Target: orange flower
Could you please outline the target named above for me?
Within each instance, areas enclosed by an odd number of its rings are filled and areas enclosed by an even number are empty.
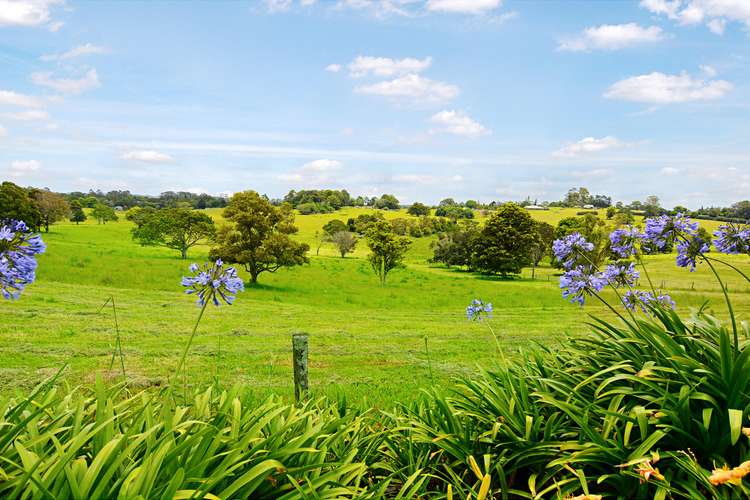
[[[746,461],[739,465],[740,466],[730,469],[726,464],[720,469],[714,469],[711,476],[709,477],[709,481],[715,486],[727,483],[738,485],[742,483],[742,478],[746,475],[750,473],[750,461]]]
[[[640,464],[639,464],[636,470],[643,479],[641,481],[648,481],[652,477],[659,480],[664,480],[664,476],[659,472],[658,468],[654,468],[650,460],[647,460]]]
[[[564,498],[564,500],[600,500],[602,499],[602,495],[595,495],[590,494],[586,495],[570,496]]]

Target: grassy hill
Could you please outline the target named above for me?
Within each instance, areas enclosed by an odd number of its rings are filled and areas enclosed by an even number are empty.
[[[312,255],[310,265],[261,275],[259,284],[240,295],[235,305],[209,309],[189,358],[190,376],[195,383],[217,378],[225,383],[242,382],[262,394],[275,392],[288,397],[291,393],[290,334],[301,330],[311,334],[311,385],[318,393],[342,393],[352,400],[385,405],[411,399],[419,389],[493,364],[495,344],[485,325],[466,322],[463,308],[475,297],[495,304],[494,326],[508,355],[535,341],[551,345],[568,335],[579,335],[587,331],[588,314],[607,316],[605,308],[592,302],[583,309],[565,302],[560,296],[555,269],[542,268],[534,281],[526,270],[521,279],[503,281],[428,264],[430,238],[415,239],[405,269],[394,271],[387,286],[380,287],[363,257],[368,253],[362,241],[354,255],[341,260],[331,245],[324,245],[319,256]],[[98,372],[107,376],[114,338],[112,309],[99,310],[108,297],[114,297],[124,344],[126,369],[134,382],[145,386],[164,384],[172,373],[198,311],[190,297],[184,295],[179,283],[190,261],[204,261],[208,247],[192,248],[188,262],[180,260],[177,252],[163,248],[138,246],[129,239],[131,224],[123,219],[116,223],[55,224],[44,237],[49,251],[41,258],[37,281],[18,302],[0,302],[0,394],[26,389],[67,363],[65,380],[73,384],[91,382]],[[723,313],[720,290],[704,267],[693,273],[674,267],[674,256],[665,255],[648,258],[655,281],[670,290],[683,311],[706,302]],[[332,214],[297,216],[298,238],[315,248],[315,233],[331,218],[347,219],[372,209],[350,208]],[[741,314],[750,311],[746,287],[732,276],[729,286]],[[552,223],[576,213],[573,208],[531,213]],[[385,217],[409,217],[404,211],[386,211]],[[732,262],[750,271],[746,258],[738,257]],[[212,216],[220,218],[220,210],[209,210]]]

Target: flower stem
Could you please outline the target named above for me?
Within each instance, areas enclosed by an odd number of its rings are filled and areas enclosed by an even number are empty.
[[[208,300],[206,300],[203,305],[198,316],[187,344],[186,345],[175,373],[178,376],[184,364],[186,357],[195,335],[199,324],[205,311],[208,304]],[[184,383],[185,387],[184,386],[185,395],[186,397],[186,380]]]
[[[704,256],[704,259],[712,271],[719,283],[723,293],[727,306],[732,325],[734,345],[735,351],[739,352],[739,341],[736,322],[735,316],[731,302],[725,285],[712,263],[707,259]]]
[[[708,257],[704,255],[703,254],[703,258],[708,261],[709,260],[720,263],[727,266],[734,270],[743,277],[746,281],[750,282],[750,277],[749,277],[737,267],[723,260],[717,259],[713,257]]]

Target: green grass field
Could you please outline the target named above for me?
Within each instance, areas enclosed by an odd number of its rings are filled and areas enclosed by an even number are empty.
[[[526,269],[521,279],[499,280],[428,264],[430,238],[415,239],[405,268],[393,272],[386,287],[380,287],[364,258],[367,246],[361,241],[354,255],[341,260],[331,245],[325,245],[315,257],[315,234],[329,218],[346,219],[368,209],[348,209],[333,214],[298,216],[299,238],[312,246],[311,264],[261,275],[259,285],[247,288],[234,305],[208,309],[189,357],[190,379],[195,384],[218,379],[223,383],[243,383],[261,396],[271,392],[289,397],[292,393],[290,335],[301,330],[310,334],[311,386],[316,393],[345,395],[350,401],[371,405],[387,405],[412,399],[423,386],[443,385],[454,376],[491,366],[496,357],[495,344],[485,325],[467,322],[463,311],[472,298],[493,302],[496,311],[492,323],[508,356],[534,341],[552,345],[568,336],[585,334],[589,315],[608,316],[606,308],[592,302],[582,309],[561,299],[555,269],[540,268],[534,281]],[[0,395],[26,390],[67,364],[64,380],[71,384],[91,383],[98,373],[113,379],[117,373],[108,371],[115,338],[112,309],[99,310],[110,295],[115,298],[128,376],[134,385],[151,386],[167,383],[199,311],[191,297],[185,296],[179,283],[190,262],[205,260],[208,247],[192,248],[189,261],[180,261],[178,253],[169,249],[139,246],[130,240],[130,224],[122,218],[118,223],[55,224],[44,237],[49,249],[40,260],[37,283],[30,286],[18,302],[0,302]],[[726,313],[719,288],[705,266],[692,273],[674,266],[674,256],[666,255],[648,258],[653,281],[671,291],[680,309],[686,311],[706,301],[718,316]],[[726,272],[737,311],[744,317],[750,308],[746,285]],[[576,210],[557,209],[532,215],[553,223]],[[750,271],[747,258],[732,258],[732,262]],[[386,212],[386,217],[407,216],[404,212]]]

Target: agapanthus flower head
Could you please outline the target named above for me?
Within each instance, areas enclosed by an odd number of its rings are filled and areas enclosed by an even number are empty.
[[[622,296],[622,302],[626,309],[633,311],[639,309],[646,314],[651,314],[654,307],[661,307],[671,309],[675,309],[675,303],[667,293],[660,292],[655,296],[652,292],[639,290],[629,290]]]
[[[40,236],[32,233],[23,221],[11,220],[0,223],[0,294],[6,299],[17,299],[26,286],[34,281],[37,264],[35,256],[44,252],[46,247]]]
[[[594,245],[586,240],[580,233],[575,232],[564,237],[554,241],[552,247],[555,258],[562,264],[565,269],[569,270],[574,268],[580,259],[581,255],[594,250]]]
[[[710,243],[695,235],[679,242],[677,247],[678,253],[676,260],[676,264],[680,267],[689,267],[690,272],[695,272],[696,261],[701,255],[710,251]]]
[[[627,258],[636,254],[637,250],[636,245],[642,240],[643,236],[638,229],[628,225],[627,227],[614,230],[610,235],[610,248],[619,258]]]
[[[640,275],[636,269],[634,263],[630,262],[631,263],[623,263],[609,264],[602,273],[602,277],[606,279],[609,284],[616,287],[631,287],[635,285]]]
[[[718,230],[714,232],[715,239],[713,243],[719,252],[729,254],[750,254],[750,227],[733,224],[721,225]]]
[[[234,267],[224,267],[222,262],[220,258],[212,264],[206,263],[202,268],[195,263],[190,265],[189,269],[195,275],[183,277],[181,284],[187,288],[186,294],[197,294],[197,303],[202,306],[211,301],[215,306],[220,306],[220,299],[230,305],[234,302],[237,293],[244,290],[244,284]]]
[[[663,250],[680,236],[686,237],[695,235],[698,228],[698,224],[693,222],[681,212],[673,216],[667,215],[663,215],[646,219],[645,234],[644,239],[653,244],[658,250]]]
[[[563,289],[562,296],[572,302],[584,306],[586,295],[591,295],[601,290],[607,283],[607,279],[602,276],[601,273],[593,273],[583,266],[579,266],[565,272],[560,279],[560,288]]]
[[[466,309],[467,319],[471,321],[477,320],[481,320],[485,317],[492,317],[493,307],[491,303],[485,303],[479,299],[474,299]]]

